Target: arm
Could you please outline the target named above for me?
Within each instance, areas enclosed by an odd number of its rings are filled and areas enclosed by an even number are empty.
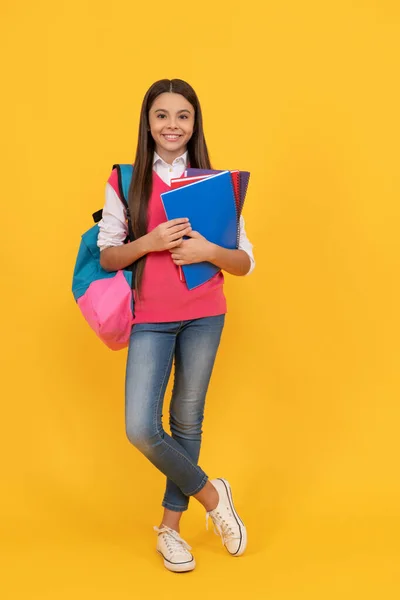
[[[129,243],[124,244],[127,235],[126,212],[124,206],[111,186],[107,183],[106,190],[106,199],[103,211],[102,219],[99,224],[98,246],[100,250],[100,265],[107,271],[116,271],[125,268],[149,252],[157,252],[177,247],[182,241],[183,236],[192,232],[188,219],[176,219],[161,224],[149,233]]]
[[[103,249],[100,255],[100,263],[103,268],[108,271],[114,271],[122,269],[128,266],[149,252],[159,252],[176,248],[182,243],[184,235],[190,235],[191,229],[187,218],[181,218],[168,221],[159,225],[152,231],[136,240],[129,243],[118,246]]]
[[[242,249],[234,250],[226,249],[218,245],[207,242],[209,245],[208,258],[205,259],[211,263],[233,275],[240,276],[246,275],[250,271],[251,262],[247,253]]]
[[[149,240],[148,234],[130,243],[117,246],[107,247],[100,252],[100,261],[101,267],[107,271],[116,271],[127,267],[151,251],[151,240]]]

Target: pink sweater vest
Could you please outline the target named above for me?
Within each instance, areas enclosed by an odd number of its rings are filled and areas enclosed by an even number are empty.
[[[227,310],[223,287],[224,279],[222,271],[215,275],[212,279],[195,289],[189,291],[185,282],[180,280],[178,267],[173,263],[169,251],[153,252],[147,255],[140,295],[135,292],[135,323],[175,322],[225,314]],[[167,220],[161,199],[160,194],[171,189],[153,170],[153,187],[148,209],[148,233]],[[117,175],[114,170],[109,181],[118,195]]]

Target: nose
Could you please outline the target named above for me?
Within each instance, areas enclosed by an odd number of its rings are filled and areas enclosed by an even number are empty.
[[[170,130],[173,130],[178,128],[178,126],[176,122],[174,117],[171,117],[170,123],[169,121],[167,128]]]

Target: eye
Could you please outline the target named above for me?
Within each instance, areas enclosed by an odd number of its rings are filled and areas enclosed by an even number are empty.
[[[184,119],[188,119],[188,116],[186,115],[181,115],[180,118]]]
[[[162,118],[166,116],[165,114],[159,114],[158,113],[157,118],[161,118],[160,117]]]

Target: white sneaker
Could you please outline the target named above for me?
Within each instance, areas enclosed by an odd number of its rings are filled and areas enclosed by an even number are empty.
[[[236,512],[233,504],[231,488],[228,482],[225,479],[219,478],[210,481],[217,490],[219,497],[219,503],[215,509],[206,513],[206,526],[208,530],[208,517],[211,517],[214,524],[214,532],[221,536],[223,544],[231,555],[235,556],[239,556],[244,553],[247,543],[247,532],[243,523]]]
[[[158,532],[156,551],[163,556],[165,567],[171,571],[176,572],[184,572],[193,570],[196,565],[193,555],[189,552],[191,548],[180,536],[178,532],[164,525],[160,528],[154,526],[154,530]]]

